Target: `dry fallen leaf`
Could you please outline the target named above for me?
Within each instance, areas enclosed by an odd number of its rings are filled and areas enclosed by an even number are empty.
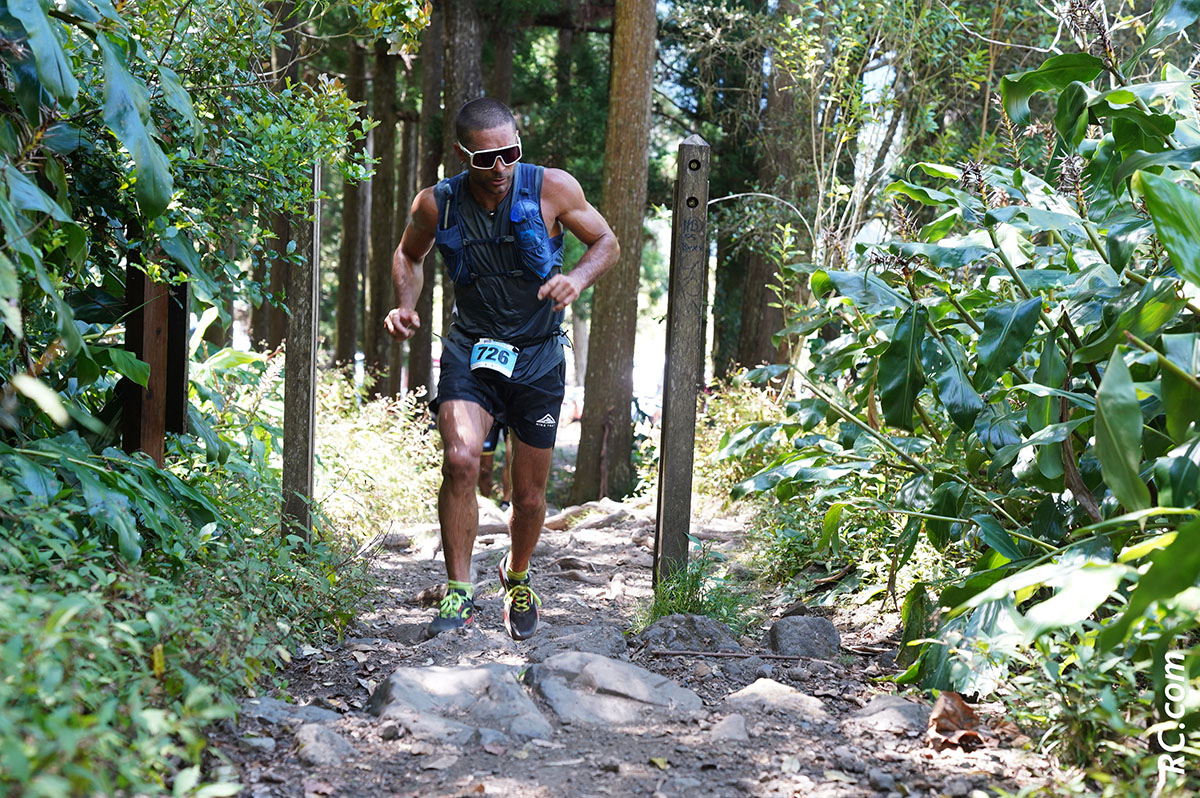
[[[985,743],[979,732],[980,721],[973,709],[967,704],[960,694],[945,690],[939,696],[930,715],[926,736],[927,743],[936,750],[942,750],[948,747],[957,746],[968,752],[983,747]]]
[[[305,779],[302,783],[302,788],[306,798],[312,798],[315,796],[328,796],[333,794],[334,790],[333,786],[325,782],[313,779]]]
[[[827,770],[823,773],[825,781],[834,781],[846,783],[856,783],[857,779],[849,774],[836,770]]]
[[[425,607],[432,607],[436,605],[445,597],[446,585],[443,583],[428,587],[419,592],[413,599],[412,603]]]
[[[457,761],[459,757],[452,755],[446,755],[430,761],[421,766],[423,770],[444,770],[453,766]]]

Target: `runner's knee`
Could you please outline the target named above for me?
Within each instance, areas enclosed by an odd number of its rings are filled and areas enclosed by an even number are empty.
[[[545,499],[544,490],[527,488],[518,489],[514,486],[512,501],[514,512],[524,514],[534,514],[544,511],[545,505]]]
[[[472,485],[476,483],[480,474],[480,456],[474,452],[466,444],[456,443],[447,446],[445,450],[442,471],[446,479],[455,482],[462,481]]]

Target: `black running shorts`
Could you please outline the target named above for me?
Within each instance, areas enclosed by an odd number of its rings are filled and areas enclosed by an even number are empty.
[[[558,420],[565,391],[565,361],[529,384],[515,383],[487,369],[471,370],[464,359],[442,357],[437,400],[440,404],[456,400],[468,401],[482,406],[499,424],[506,425],[520,441],[535,448],[546,449],[553,447],[556,439]]]

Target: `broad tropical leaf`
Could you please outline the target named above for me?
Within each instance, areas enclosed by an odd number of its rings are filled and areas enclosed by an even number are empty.
[[[1183,277],[1195,285],[1200,286],[1200,197],[1193,191],[1186,189],[1167,178],[1142,171],[1134,174],[1133,183],[1135,190],[1142,194],[1160,240],[1169,254],[1177,272]]]
[[[1200,420],[1200,393],[1190,384],[1168,369],[1161,369],[1162,400],[1165,407],[1167,431],[1176,443],[1182,443],[1196,431],[1191,426]],[[1200,375],[1200,334],[1188,333],[1184,334],[1163,334],[1162,341],[1167,358],[1189,375]]]
[[[49,4],[44,0],[9,0],[8,11],[21,22],[27,32],[29,46],[36,60],[37,72],[45,89],[54,97],[65,102],[70,102],[77,96],[79,86],[55,29],[63,26],[48,16]]]
[[[1022,302],[1000,304],[988,310],[984,318],[984,328],[978,343],[979,361],[980,365],[976,377],[976,385],[979,386],[997,376],[1017,361],[1036,328],[1042,306],[1042,299],[1035,297]]]
[[[879,359],[879,394],[885,419],[890,425],[903,429],[912,430],[912,418],[917,397],[926,382],[921,360],[921,348],[928,316],[927,310],[921,305],[913,304],[900,316],[890,343]]]
[[[1035,94],[1048,91],[1061,90],[1076,81],[1089,82],[1103,72],[1103,60],[1086,53],[1068,53],[1049,58],[1037,68],[1005,76],[1001,81],[1001,94],[1006,111],[1013,122],[1019,125],[1026,125],[1030,122],[1029,99]]]
[[[156,217],[165,210],[171,198],[173,186],[169,162],[152,135],[149,112],[148,91],[142,82],[131,75],[126,66],[125,55],[119,45],[112,41],[107,33],[99,33],[95,39],[102,52],[105,76],[104,91],[104,121],[133,157],[137,169],[136,182],[136,193],[139,205],[148,217]]]
[[[1110,650],[1124,641],[1130,629],[1155,602],[1172,597],[1184,590],[1196,586],[1200,571],[1200,522],[1192,522],[1179,529],[1177,538],[1167,546],[1150,555],[1150,567],[1140,577],[1135,588],[1131,591],[1125,611],[1102,631],[1098,638],[1098,648],[1102,651]]]
[[[966,375],[965,354],[957,340],[947,336],[944,340],[944,344],[932,339],[925,339],[921,344],[922,363],[928,376],[932,378],[936,386],[938,399],[956,425],[965,432],[970,431],[984,406],[984,402]]]
[[[1130,374],[1119,348],[1112,353],[1098,390],[1095,427],[1096,449],[1104,480],[1118,500],[1128,511],[1150,508],[1150,496],[1146,485],[1140,477],[1143,417]]]

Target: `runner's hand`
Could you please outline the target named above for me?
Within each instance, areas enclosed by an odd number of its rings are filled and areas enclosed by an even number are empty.
[[[407,310],[399,308],[392,308],[384,319],[384,326],[387,332],[398,340],[403,341],[411,337],[420,325],[419,316],[415,310]]]
[[[548,298],[555,300],[554,311],[560,311],[580,296],[580,289],[571,278],[570,275],[559,274],[552,277],[540,287],[538,294],[539,301]]]

